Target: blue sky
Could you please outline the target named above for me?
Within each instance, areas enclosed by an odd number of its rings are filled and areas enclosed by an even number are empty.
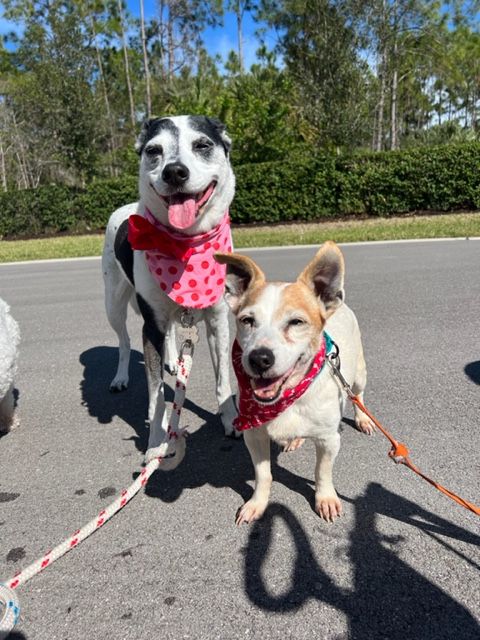
[[[236,17],[233,13],[227,12],[224,17],[224,26],[215,28],[208,28],[204,34],[206,48],[212,56],[218,54],[225,61],[231,50],[237,51]],[[258,27],[249,14],[245,14],[243,27],[244,45],[244,63],[247,70],[256,59],[256,52],[260,45],[259,38],[255,35],[255,31]],[[0,15],[0,35],[4,35],[11,31],[22,32],[20,27],[3,18],[3,11]],[[154,16],[156,12],[156,0],[144,0],[145,14],[147,19]],[[140,17],[139,0],[127,0],[128,9],[133,16]],[[275,44],[274,34],[269,32],[266,37],[267,46],[272,49]]]
[[[224,25],[221,27],[207,29],[204,34],[205,45],[210,54],[213,55],[219,54],[225,61],[231,50],[237,51],[238,47],[237,40],[237,30],[235,13],[227,12],[224,17]],[[256,58],[256,52],[260,45],[259,39],[255,36],[255,31],[258,27],[249,14],[246,14],[243,22],[244,56],[245,67],[249,68],[251,64],[255,62]],[[156,12],[156,0],[144,0],[145,14],[147,19],[154,16]],[[139,4],[139,0],[128,0],[127,4],[130,11],[133,15],[139,17],[140,13]],[[267,33],[266,42],[268,47],[272,49],[275,44],[273,33]]]

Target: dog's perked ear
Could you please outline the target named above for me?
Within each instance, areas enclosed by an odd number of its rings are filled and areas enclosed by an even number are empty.
[[[327,241],[321,247],[313,259],[298,277],[298,281],[302,282],[308,286],[321,301],[325,308],[328,318],[344,301],[344,260],[341,252],[337,245],[333,242]]]
[[[218,263],[227,265],[225,289],[225,298],[233,313],[238,311],[242,297],[249,288],[255,285],[262,285],[265,281],[265,276],[263,272],[254,261],[246,256],[233,253],[215,253],[214,258]]]

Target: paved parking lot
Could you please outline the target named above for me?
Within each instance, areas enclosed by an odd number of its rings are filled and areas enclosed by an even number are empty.
[[[342,448],[334,471],[345,514],[334,526],[322,522],[313,510],[314,451],[308,443],[295,453],[274,453],[272,502],[263,519],[249,527],[234,527],[235,510],[251,493],[253,470],[243,442],[225,438],[216,412],[212,371],[205,340],[201,340],[195,358],[183,420],[191,431],[184,463],[172,474],[156,473],[143,492],[104,528],[19,590],[22,618],[12,638],[33,640],[136,639],[232,639],[242,638],[346,640],[469,640],[480,637],[479,519],[447,499],[403,467],[396,466],[387,458],[388,444],[379,434],[370,439],[354,431],[348,415],[343,425]],[[8,301],[23,333],[17,386],[21,428],[0,439],[0,575],[4,580],[85,523],[132,481],[139,469],[147,438],[145,422],[147,400],[138,317],[129,320],[132,337],[131,385],[125,393],[111,396],[107,389],[116,367],[115,338],[105,319],[100,263],[97,259],[0,266],[0,295]],[[369,376],[366,399],[369,408],[411,449],[413,461],[426,473],[473,502],[479,503],[480,299],[480,241],[471,240],[345,246],[347,301],[357,314],[363,333]],[[292,279],[314,253],[313,248],[248,251],[274,279]]]

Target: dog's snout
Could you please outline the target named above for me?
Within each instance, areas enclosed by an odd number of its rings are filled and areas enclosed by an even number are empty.
[[[273,353],[269,348],[262,347],[251,351],[248,357],[249,363],[253,371],[260,374],[266,371],[274,364],[275,358]]]
[[[162,172],[162,177],[164,181],[168,184],[172,186],[180,186],[184,184],[188,179],[190,175],[189,168],[182,163],[178,162],[172,162],[165,166]]]

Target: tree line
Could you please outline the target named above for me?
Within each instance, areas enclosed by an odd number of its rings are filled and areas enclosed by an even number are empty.
[[[478,139],[480,107],[480,57],[479,4],[476,0],[444,2],[428,0],[157,0],[154,14],[146,18],[143,0],[138,0],[138,19],[129,13],[125,0],[4,0],[4,16],[20,27],[3,38],[0,48],[0,184],[3,191],[57,184],[84,186],[95,179],[136,173],[138,166],[132,143],[143,119],[156,115],[200,113],[221,118],[234,139],[233,160],[236,165],[286,159],[306,154],[393,150],[417,146]],[[206,27],[221,25],[227,10],[236,16],[237,46],[224,61],[210,54]],[[256,62],[248,69],[244,61],[243,27],[247,15],[257,24],[259,44]]]

